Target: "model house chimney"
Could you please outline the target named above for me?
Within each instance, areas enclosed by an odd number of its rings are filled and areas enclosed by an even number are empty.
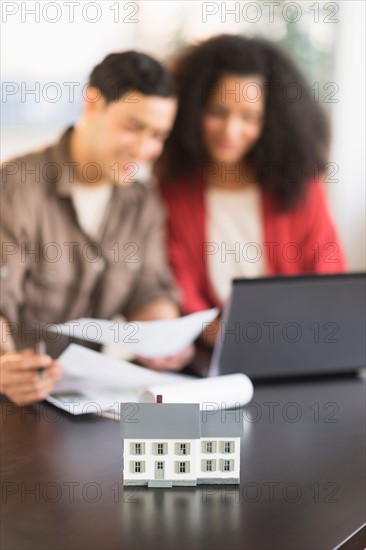
[[[163,396],[160,394],[156,396],[156,403],[162,403],[163,401]]]

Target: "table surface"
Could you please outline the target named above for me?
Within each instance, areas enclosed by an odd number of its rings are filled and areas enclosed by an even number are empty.
[[[8,550],[79,549],[97,550],[174,548],[207,549],[237,548],[254,550],[289,549],[315,550],[333,548],[340,544],[365,523],[365,383],[360,377],[341,377],[316,380],[286,381],[256,385],[253,402],[243,409],[244,433],[241,450],[241,486],[204,486],[170,489],[122,488],[122,458],[119,422],[93,416],[73,417],[45,403],[20,409],[4,399],[1,403],[2,533],[1,548]],[[359,548],[359,543],[350,547]]]

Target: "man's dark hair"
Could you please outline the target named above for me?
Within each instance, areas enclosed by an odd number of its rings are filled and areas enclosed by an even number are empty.
[[[171,77],[162,64],[153,58],[146,54],[130,50],[125,52],[110,54],[99,64],[93,69],[89,79],[89,85],[98,88],[107,103],[118,100],[125,94],[132,91],[138,92],[148,96],[171,97],[175,96],[175,87]]]
[[[326,167],[330,135],[328,119],[319,105],[314,102],[307,82],[295,64],[286,53],[274,44],[264,39],[230,35],[219,35],[199,44],[189,47],[180,54],[173,65],[173,73],[177,84],[179,105],[176,121],[168,140],[163,155],[158,163],[157,172],[164,184],[201,172],[207,154],[202,139],[202,114],[211,91],[223,75],[229,74],[242,76],[249,75],[260,76],[264,80],[266,95],[265,118],[261,136],[245,158],[246,165],[254,169],[261,188],[273,194],[283,209],[291,208],[306,188],[309,180],[314,179],[318,172],[322,173]],[[294,87],[298,96],[295,101],[285,95],[293,93]]]

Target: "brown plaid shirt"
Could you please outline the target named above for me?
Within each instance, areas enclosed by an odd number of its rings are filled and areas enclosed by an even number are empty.
[[[39,152],[35,152],[4,163],[1,172],[1,225],[0,312],[17,330],[15,338],[21,346],[27,339],[18,332],[28,323],[58,323],[84,316],[107,319],[119,313],[129,316],[144,304],[162,297],[177,300],[167,262],[165,248],[165,213],[156,192],[146,185],[135,183],[125,187],[115,186],[105,217],[102,233],[98,241],[91,240],[80,227],[70,194],[73,178],[73,164],[69,156],[68,147],[72,127],[63,134],[58,143]]]

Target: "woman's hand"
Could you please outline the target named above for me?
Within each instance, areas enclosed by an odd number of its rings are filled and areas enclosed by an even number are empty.
[[[176,354],[169,356],[156,358],[152,359],[146,358],[142,356],[136,356],[136,359],[144,366],[154,370],[161,371],[179,371],[185,366],[190,363],[195,353],[195,347],[191,344],[182,351]]]

